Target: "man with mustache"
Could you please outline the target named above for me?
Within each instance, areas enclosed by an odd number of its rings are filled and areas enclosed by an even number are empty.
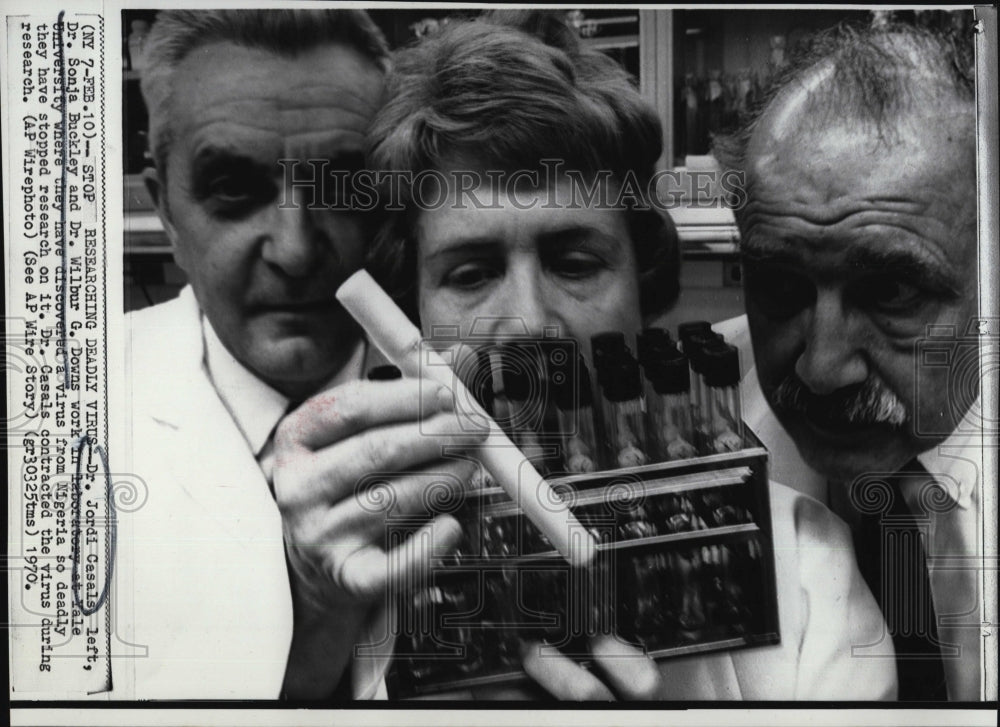
[[[966,337],[977,332],[976,105],[970,41],[901,25],[877,30],[847,31],[822,39],[785,76],[741,131],[716,143],[716,153],[724,167],[745,172],[747,202],[735,212],[740,230],[747,317],[715,327],[737,343],[752,343],[754,368],[744,379],[745,420],[771,450],[772,476],[828,502],[852,527],[860,567],[884,612],[895,647],[901,700],[981,700],[980,662],[996,644],[980,640],[981,604],[991,602],[983,593],[980,505],[984,487],[995,487],[995,478],[982,470],[979,418],[979,343]],[[866,645],[858,644],[854,655],[864,657]]]
[[[142,89],[150,115],[150,140],[157,167],[145,177],[175,256],[190,282],[178,299],[130,315],[128,333],[131,391],[131,469],[149,487],[143,506],[119,517],[120,588],[116,601],[125,640],[137,646],[132,658],[114,661],[116,694],[142,698],[350,698],[353,645],[362,640],[371,605],[367,595],[387,573],[362,557],[338,567],[339,587],[331,586],[320,562],[328,542],[303,542],[290,520],[315,524],[345,540],[334,554],[374,552],[384,537],[384,515],[363,511],[352,495],[362,473],[404,470],[426,459],[429,437],[386,427],[405,417],[442,411],[431,389],[406,381],[373,389],[360,379],[367,348],[358,327],[333,296],[340,283],[361,266],[374,226],[373,215],[329,196],[338,188],[321,178],[362,169],[365,132],[381,103],[389,53],[381,33],[364,12],[347,10],[161,11],[146,42]],[[297,430],[306,446],[327,449],[305,459],[337,462],[322,483],[304,476],[300,487],[285,487],[281,508],[274,497],[275,431],[286,413],[297,406],[311,423],[337,419],[324,435]],[[320,392],[328,395],[320,404],[302,402]],[[420,492],[419,481],[400,491]]]

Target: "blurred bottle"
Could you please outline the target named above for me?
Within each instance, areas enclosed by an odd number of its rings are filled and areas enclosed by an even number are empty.
[[[707,151],[707,138],[701,104],[699,97],[697,79],[693,73],[686,73],[677,96],[677,114],[678,126],[682,137],[681,146],[684,152],[679,156],[702,154]]]
[[[726,92],[722,80],[722,75],[720,69],[711,69],[705,88],[704,105],[706,131],[710,141],[712,136],[719,133],[724,129],[727,103]]]
[[[130,32],[128,36],[127,43],[131,69],[136,72],[140,72],[145,68],[144,49],[145,42],[150,30],[150,23],[144,20],[138,19],[132,21],[130,25]]]

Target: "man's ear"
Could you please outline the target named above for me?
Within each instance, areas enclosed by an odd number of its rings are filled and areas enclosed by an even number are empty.
[[[154,204],[157,213],[174,253],[175,260],[180,265],[178,257],[177,234],[170,215],[166,192],[166,181],[160,177],[157,168],[147,167],[142,174],[143,180],[147,190]]]

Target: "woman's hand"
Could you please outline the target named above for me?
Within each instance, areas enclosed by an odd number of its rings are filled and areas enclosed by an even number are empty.
[[[523,667],[528,675],[551,695],[559,699],[575,701],[656,700],[661,697],[661,677],[657,664],[640,650],[622,641],[613,635],[601,635],[590,640],[595,668],[587,670],[552,647],[536,642],[527,644],[523,650],[524,658]]]

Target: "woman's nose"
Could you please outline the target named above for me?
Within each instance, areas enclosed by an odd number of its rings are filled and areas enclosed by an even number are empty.
[[[504,318],[504,332],[516,335],[526,335],[530,337],[541,337],[547,334],[551,335],[553,327],[559,327],[563,321],[552,302],[553,298],[544,277],[536,264],[528,263],[512,266],[509,271],[498,302],[498,310]],[[566,331],[560,331],[560,335],[564,335]]]

